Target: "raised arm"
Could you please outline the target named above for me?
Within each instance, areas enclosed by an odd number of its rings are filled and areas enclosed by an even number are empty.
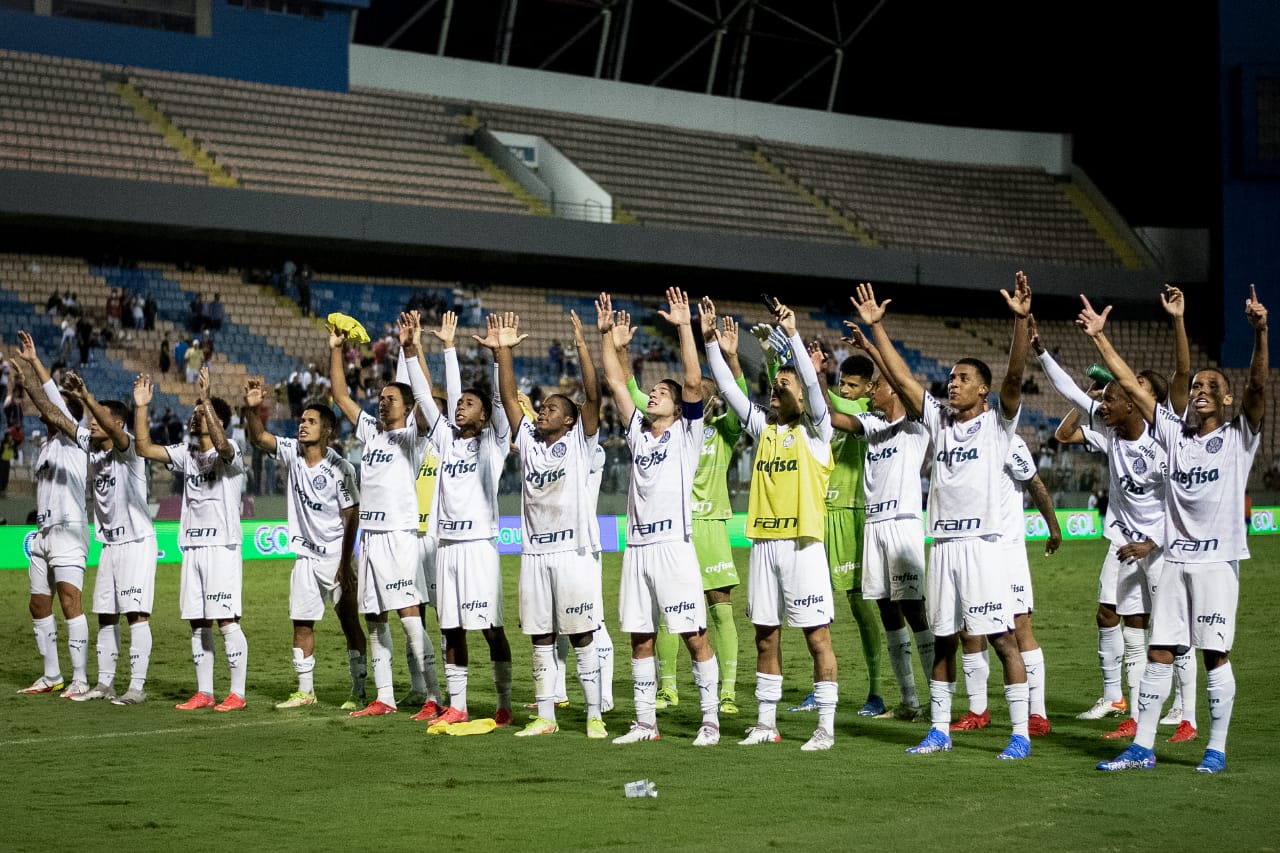
[[[923,410],[925,390],[915,378],[910,369],[897,351],[883,323],[883,319],[891,299],[878,303],[872,286],[868,281],[857,285],[857,295],[850,298],[854,308],[863,324],[871,328],[873,345],[881,353],[881,361],[878,365],[901,399],[908,413],[913,417],[918,417]]]
[[[1046,375],[1057,392],[1073,405],[1085,411],[1089,411],[1093,404],[1093,400],[1087,394],[1056,361],[1043,345],[1034,316],[1028,316],[1028,332],[1030,346]]]
[[[1111,306],[1107,306],[1100,315],[1095,312],[1087,298],[1081,294],[1081,299],[1084,306],[1077,319],[1077,325],[1094,343],[1107,368],[1138,407],[1147,423],[1154,423],[1156,404],[1154,397],[1139,385],[1136,375],[1126,362],[1122,359],[1112,346],[1104,333],[1105,321],[1111,310]]]
[[[426,379],[429,386],[432,382],[430,372],[421,343],[421,329],[419,325],[418,345],[416,359],[423,375]],[[395,381],[410,385],[410,380],[407,359],[403,354],[397,361]],[[417,420],[424,423],[429,421],[427,413],[415,403],[414,412]],[[420,316],[416,310],[411,313],[419,317],[420,324]]]
[[[700,322],[711,373],[730,411],[744,424],[748,423],[751,405],[746,393],[735,379],[725,352],[726,345],[734,349],[736,362],[737,324],[730,318],[725,318],[732,330],[726,333],[717,329],[715,306],[710,297],[704,297],[700,304]]]
[[[27,390],[28,397],[43,417],[49,421],[59,432],[74,440],[76,436],[77,426],[71,418],[48,398],[43,385],[35,385],[22,366],[23,359],[16,357],[10,361],[13,380]]]
[[[614,340],[615,318],[609,293],[601,293],[595,304],[597,315],[597,326],[602,336],[602,364],[606,383],[609,387],[619,414],[624,424],[629,424],[637,408],[628,391],[625,374],[621,365],[621,359],[626,353],[625,343],[620,349]]]
[[[346,380],[343,354],[346,337],[330,324],[328,331],[328,341],[330,349],[330,361],[329,368],[332,396],[343,416],[353,425],[358,422],[361,411],[360,407],[350,395]]]
[[[33,398],[37,389],[42,389],[49,402],[68,419],[74,421],[56,384],[40,359],[32,338],[25,330],[19,330],[18,334],[20,346],[16,354],[29,363],[32,375],[27,376],[27,381],[24,385]]]
[[[203,408],[206,430],[215,450],[223,461],[228,462],[233,461],[235,454],[235,449],[225,433],[225,429],[212,404],[212,400],[209,368],[206,364],[200,370],[198,376],[198,392],[200,397],[196,404]]]
[[[167,464],[171,461],[168,453],[163,446],[153,444],[150,439],[149,422],[147,409],[153,397],[154,390],[151,378],[148,374],[139,374],[135,380],[133,391],[135,406],[135,430],[134,435],[138,456]]]
[[[401,313],[398,320],[398,332],[401,345],[401,361],[405,364],[416,407],[425,417],[415,419],[417,432],[421,435],[426,434],[433,428],[440,415],[431,394],[430,384],[418,357],[420,349],[419,341],[421,332],[419,315],[417,311]]]
[[[601,396],[598,377],[586,339],[582,322],[575,311],[571,310],[570,315],[583,383],[584,402],[579,411],[582,422],[583,434],[589,436],[598,434],[599,428]]]
[[[501,328],[497,330],[497,338],[499,345],[495,352],[495,356],[498,366],[498,379],[497,383],[502,406],[510,423],[519,424],[524,414],[520,404],[519,390],[514,371],[513,358],[513,349],[528,335],[518,335],[518,318],[513,313],[514,323],[509,335],[503,337]],[[491,329],[494,323],[500,322],[500,315],[490,314],[486,319]]]
[[[682,403],[702,402],[701,379],[701,367],[692,328],[692,315],[687,293],[679,288],[668,288],[666,292],[669,310],[657,312],[666,321],[676,326],[680,349],[683,370],[682,385]]]
[[[277,448],[276,437],[267,431],[259,415],[259,410],[264,398],[264,393],[261,380],[251,377],[245,380],[244,393],[245,418],[247,434],[250,442],[253,446],[266,453],[275,454]]]
[[[90,413],[107,436],[116,450],[123,451],[128,449],[130,442],[128,433],[112,414],[101,405],[88,390],[81,377],[74,373],[68,373],[64,381],[64,390],[68,396],[80,401],[85,410]]]
[[[445,365],[446,412],[448,417],[454,417],[461,394],[461,382],[460,371],[457,359],[456,342],[457,314],[452,311],[445,311],[441,317],[441,324],[439,330],[432,330],[432,334],[441,342]],[[488,330],[489,317],[486,322]]]
[[[1185,309],[1185,300],[1183,292],[1178,288],[1166,284],[1164,292],[1160,295],[1162,306],[1171,318],[1174,332],[1175,346],[1175,369],[1170,381],[1168,402],[1172,411],[1181,416],[1184,414],[1189,400],[1189,390],[1191,375],[1189,344],[1184,321]]]
[[[1010,351],[1008,368],[1001,387],[1000,394],[1001,409],[1005,418],[1013,418],[1017,413],[1021,404],[1022,386],[1025,371],[1028,342],[1028,319],[1031,308],[1031,291],[1025,275],[1021,270],[1015,274],[1015,286],[1013,294],[1003,289],[999,290],[1014,315],[1013,334]]]
[[[819,379],[817,370],[812,360],[806,356],[806,348],[798,333],[794,311],[775,299],[775,317],[779,326],[787,336],[794,356],[794,365],[799,379],[805,391],[805,400],[809,411],[817,424],[821,427],[825,425],[825,431],[830,429],[829,410],[825,389]]]
[[[1260,428],[1265,408],[1265,392],[1269,368],[1267,324],[1267,312],[1264,306],[1258,301],[1255,286],[1250,284],[1250,297],[1246,302],[1245,308],[1246,316],[1254,332],[1254,346],[1250,365],[1249,378],[1243,396],[1242,410],[1252,431],[1256,433]]]
[[[1050,535],[1045,544],[1045,556],[1051,556],[1060,546],[1062,539],[1062,534],[1050,493],[1037,473],[1025,485],[1027,492],[1048,526]]]

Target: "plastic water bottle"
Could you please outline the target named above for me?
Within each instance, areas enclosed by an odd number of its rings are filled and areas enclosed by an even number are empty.
[[[629,782],[624,785],[624,790],[626,798],[638,798],[651,797],[656,798],[658,795],[656,785],[652,780],[645,779]]]

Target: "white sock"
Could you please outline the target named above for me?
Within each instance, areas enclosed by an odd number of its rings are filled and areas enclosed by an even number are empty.
[[[886,639],[890,663],[899,687],[902,704],[914,707],[918,706],[911,657],[911,634],[905,626],[893,631],[886,631]]]
[[[579,681],[583,690],[587,719],[598,719],[601,715],[601,673],[598,654],[593,643],[575,650],[575,656]]]
[[[152,632],[149,620],[141,619],[130,625],[130,663],[131,671],[129,689],[134,690],[143,690],[146,681],[153,644]]]
[[[823,681],[814,683],[814,690],[815,700],[818,707],[818,728],[834,737],[834,719],[838,698],[838,683],[833,681]]]
[[[1004,685],[1004,692],[1010,715],[1012,726],[1012,734],[1029,737],[1028,722],[1029,713],[1028,686],[1026,682]]]
[[[191,642],[193,662],[195,666],[198,691],[213,697],[214,663],[214,651],[212,627],[192,628]]]
[[[1121,624],[1112,626],[1098,628],[1098,649],[1099,661],[1103,679],[1103,698],[1112,703],[1119,702],[1126,694],[1121,680],[1122,662],[1127,663],[1128,643],[1122,632]],[[1145,648],[1145,633],[1141,645]]]
[[[949,736],[952,708],[952,698],[955,691],[955,684],[931,679],[929,685],[931,704],[930,714],[931,728],[940,731]]]
[[[1047,717],[1045,697],[1045,689],[1046,677],[1044,656],[1042,648],[1038,647],[1036,649],[1020,653],[1022,658],[1027,675],[1029,713],[1043,717]]]
[[[1189,722],[1192,727],[1196,727],[1197,701],[1197,663],[1194,650],[1188,652],[1175,658],[1174,667],[1179,690],[1182,712],[1182,720]]]
[[[1147,653],[1145,629],[1125,627],[1122,630],[1122,645],[1124,680],[1126,685],[1131,717],[1136,721],[1138,712],[1140,684],[1144,673]]]
[[[89,630],[87,617],[83,613],[79,616],[67,620],[68,646],[71,665],[73,671],[72,676],[73,681],[87,682],[87,658],[89,639]]]
[[[427,690],[425,675],[424,646],[428,642],[421,617],[417,616],[401,617],[401,622],[406,640],[406,654],[411,680],[411,688],[413,692],[425,694]]]
[[[247,675],[248,647],[247,639],[238,623],[232,622],[221,627],[221,632],[223,636],[224,648],[230,672],[230,688],[231,692],[245,698]]]
[[[555,650],[555,699],[556,703],[568,701],[567,693],[566,672],[570,643],[567,635],[561,634],[557,636],[554,646]]]
[[[368,668],[366,655],[362,653],[357,649],[348,649],[349,669],[352,685],[351,691],[354,696],[364,696]]]
[[[611,710],[614,705],[613,683],[614,677],[614,646],[610,635],[602,623],[594,632],[594,645],[599,662],[601,706],[602,711]]]
[[[1159,720],[1162,715],[1163,705],[1171,690],[1173,678],[1173,665],[1153,662],[1148,662],[1140,686],[1138,706],[1137,729],[1134,744],[1150,749],[1154,748],[1155,738]]]
[[[370,649],[370,660],[378,701],[391,707],[396,707],[393,678],[392,657],[394,652],[390,628],[388,622],[377,622],[369,633]]]
[[[100,625],[97,640],[98,685],[113,686],[119,652],[119,623]]]
[[[436,652],[429,634],[424,629],[422,636],[423,641],[422,656],[422,672],[425,685],[425,692],[428,699],[439,702],[441,695]]]
[[[1225,754],[1227,737],[1235,698],[1236,686],[1231,663],[1228,661],[1221,666],[1207,672],[1207,686],[1210,724],[1207,748],[1219,751]]]
[[[783,675],[766,674],[756,671],[756,689],[755,693],[758,704],[757,726],[764,728],[776,728],[777,720],[776,716],[778,703],[782,698]]]
[[[445,670],[446,684],[450,699],[450,706],[460,711],[467,712],[468,667],[445,663]]]
[[[51,615],[40,619],[33,620],[33,624],[37,647],[43,659],[44,667],[43,675],[48,680],[56,682],[62,681],[57,642],[57,624],[55,618]]]
[[[292,664],[298,679],[298,691],[304,693],[314,693],[314,676],[315,660],[314,656],[305,656],[302,648],[292,647]]]
[[[493,678],[497,695],[497,709],[511,709],[512,661],[492,661]]]
[[[538,716],[549,721],[555,722],[556,678],[556,649],[554,643],[541,645],[535,643],[532,647],[532,677]]]
[[[718,695],[719,683],[719,665],[715,654],[705,661],[692,661],[693,678],[699,692],[703,723],[713,723],[718,727],[718,719],[719,699]]]
[[[988,710],[988,684],[990,669],[986,652],[962,654],[962,665],[970,712],[979,716]]]
[[[652,657],[638,659],[633,657],[631,662],[635,711],[637,721],[650,726],[656,726],[656,659]]]

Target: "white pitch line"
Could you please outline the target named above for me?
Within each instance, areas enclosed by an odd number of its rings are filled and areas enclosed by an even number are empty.
[[[220,724],[215,728],[177,727],[173,728],[72,735],[55,735],[0,741],[0,747],[21,746],[51,742],[86,741],[133,737],[190,733],[195,734],[211,734],[228,729],[282,725],[305,722],[327,721],[334,718],[313,716],[300,716],[289,719],[266,720],[224,724]]]

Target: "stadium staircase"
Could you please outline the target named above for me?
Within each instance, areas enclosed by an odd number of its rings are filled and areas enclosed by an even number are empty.
[[[833,207],[810,188],[794,178],[784,170],[771,161],[767,155],[756,146],[752,151],[752,159],[767,173],[774,177],[814,206],[832,222],[846,231],[863,246],[873,248],[878,246],[873,236],[857,223]]]
[[[130,106],[139,117],[146,121],[160,133],[168,144],[207,176],[211,185],[233,188],[240,186],[234,177],[217,163],[212,156],[201,148],[197,141],[184,134],[165,114],[130,82],[125,81],[114,84],[115,90],[124,102]]]

